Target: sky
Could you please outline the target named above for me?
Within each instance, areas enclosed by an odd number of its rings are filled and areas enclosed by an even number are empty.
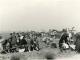
[[[78,31],[80,31],[80,0],[0,0],[0,32],[4,32],[17,31],[27,31],[31,30],[40,31],[45,31],[49,29],[55,29],[60,30],[64,28],[68,28],[68,27],[70,28],[74,26],[76,27],[74,28]]]

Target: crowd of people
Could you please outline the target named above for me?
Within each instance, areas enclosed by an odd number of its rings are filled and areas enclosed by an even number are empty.
[[[10,33],[10,34],[9,38],[6,39],[2,41],[3,52],[9,53],[18,52],[29,52],[34,50],[39,51],[41,49],[40,44],[41,43],[43,43],[47,45],[48,46],[55,45],[53,47],[57,48],[57,43],[55,43],[56,35],[58,34],[54,34],[52,31],[52,33],[48,32],[47,33],[43,32],[39,32],[31,31],[29,32],[21,32],[15,33],[17,32]],[[64,44],[66,48],[67,44],[69,47],[70,44],[68,43],[72,42],[68,40],[69,37],[71,41],[72,38],[69,36],[69,33],[68,35],[66,31],[66,33],[64,32],[59,36],[61,37],[57,39],[59,39],[59,44],[58,44],[60,49],[64,47],[63,46]]]
[[[18,33],[12,32],[14,33],[10,33],[10,37],[2,42],[3,50],[10,53],[13,52],[18,52],[20,48],[21,49],[24,49],[25,53],[26,51],[30,51],[37,50],[38,52],[39,48],[39,43],[38,38],[41,36],[39,34],[27,33],[22,32],[24,33]]]
[[[10,36],[9,37],[1,42],[2,43],[3,51],[5,51],[6,53],[21,52],[22,51],[23,52],[24,51],[24,52],[30,52],[30,51],[36,50],[39,51],[41,48],[40,48],[40,44],[42,42],[46,44],[49,45],[49,43],[53,41],[53,38],[54,36],[50,35],[49,33],[46,34],[46,33],[43,33],[43,32],[35,32],[35,31],[31,31],[31,32],[18,32],[17,34],[16,32],[10,33]],[[40,41],[42,41],[40,42]],[[51,39],[52,38],[52,39]]]

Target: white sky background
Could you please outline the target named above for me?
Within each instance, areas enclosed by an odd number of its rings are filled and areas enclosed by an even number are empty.
[[[34,30],[38,30],[36,31],[43,30],[48,30],[50,28],[57,29],[59,30],[63,28],[75,26],[77,30],[79,30],[80,32],[80,0],[0,0],[0,30],[1,32],[12,31],[19,31]]]

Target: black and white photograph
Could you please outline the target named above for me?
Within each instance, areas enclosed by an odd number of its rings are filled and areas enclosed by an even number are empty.
[[[80,60],[80,0],[0,0],[0,60]]]

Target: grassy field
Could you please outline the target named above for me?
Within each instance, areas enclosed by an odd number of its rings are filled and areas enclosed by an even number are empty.
[[[70,57],[74,55],[76,55],[76,53],[74,52],[69,51],[66,53],[61,53],[60,54],[59,49],[53,49],[49,48],[45,48],[39,51],[26,52],[20,53],[13,53],[3,54],[5,55],[0,54],[0,60],[11,60],[11,57],[14,56],[21,59],[22,60],[40,60],[38,59],[42,60],[46,59],[46,56],[50,57],[49,56],[52,58],[56,58],[54,59],[59,58],[65,58],[63,57],[67,58],[65,57]],[[13,57],[13,59],[14,59],[14,58]]]

